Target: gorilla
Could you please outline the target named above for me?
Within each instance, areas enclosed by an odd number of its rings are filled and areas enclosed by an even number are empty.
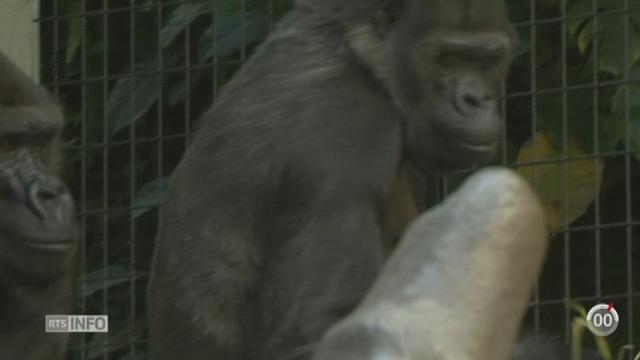
[[[458,170],[489,161],[497,150],[502,130],[497,101],[506,77],[516,36],[501,0],[297,0],[292,11],[236,74],[200,121],[200,128],[173,177],[170,197],[162,209],[148,294],[151,359],[200,359],[214,356],[220,359],[309,359],[317,342],[327,329],[354,309],[380,272],[393,246],[394,232],[417,214],[415,210],[422,178]],[[400,192],[406,202],[396,203]]]
[[[78,237],[74,206],[70,195],[59,179],[62,152],[60,134],[63,123],[61,110],[44,89],[37,86],[4,55],[0,53],[0,290],[0,346],[2,358],[28,360],[51,360],[64,359],[69,336],[61,333],[45,333],[45,314],[70,314],[73,304],[78,252]]]

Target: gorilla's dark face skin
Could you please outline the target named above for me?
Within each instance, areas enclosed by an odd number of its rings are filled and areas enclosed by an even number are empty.
[[[78,262],[78,232],[73,201],[68,191],[59,179],[60,145],[61,111],[44,90],[38,87],[0,52],[0,320],[0,347],[5,358],[32,360],[64,360],[68,339],[66,334],[49,334],[44,332],[45,314],[70,314],[72,309]]]
[[[3,250],[0,254],[0,263],[36,278],[45,278],[58,275],[65,268],[59,264],[68,264],[76,254],[77,232],[74,207],[70,194],[55,175],[46,173],[44,168],[22,142],[13,149],[0,152],[0,215],[0,230],[3,242]],[[25,258],[21,256],[29,256],[31,266],[20,269],[23,265],[15,260]],[[0,136],[2,142],[4,136]]]

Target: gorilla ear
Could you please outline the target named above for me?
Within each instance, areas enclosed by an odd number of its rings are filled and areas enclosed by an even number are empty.
[[[362,9],[358,9],[364,5],[349,5],[354,15],[345,17],[343,25],[345,29],[347,42],[352,50],[365,67],[369,69],[382,84],[388,90],[393,88],[393,82],[390,75],[386,60],[385,39],[398,21],[405,8],[405,0],[377,0],[375,5],[371,5],[369,0],[364,2],[369,5]],[[310,0],[297,0],[303,3]]]
[[[366,68],[370,69],[376,78],[387,88],[389,89],[390,81],[385,59],[384,42],[384,35],[377,28],[376,24],[373,20],[372,22],[365,22],[348,26],[346,36],[349,46]]]

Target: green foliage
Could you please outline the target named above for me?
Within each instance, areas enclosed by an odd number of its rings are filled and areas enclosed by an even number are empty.
[[[107,105],[109,117],[108,122],[108,132],[113,136],[120,130],[130,126],[148,112],[152,105],[156,103],[158,95],[156,89],[160,88],[161,80],[160,75],[156,73],[149,73],[141,75],[134,75],[120,79],[115,85],[111,91]],[[156,66],[148,66],[152,71],[158,68]]]
[[[573,318],[572,322],[571,333],[572,337],[571,342],[571,350],[572,360],[581,360],[582,358],[583,341],[585,330],[587,330],[587,313],[584,307],[576,303],[571,303],[570,305],[573,310],[579,313],[579,316]],[[603,360],[613,360],[613,356],[606,338],[593,335],[593,337],[596,343],[598,351]]]
[[[635,94],[640,86],[636,83],[606,88],[598,88],[602,93],[598,95],[598,103],[594,103],[591,87],[584,91],[562,91],[563,86],[569,87],[619,79],[639,79],[634,70],[640,58],[640,13],[631,11],[623,12],[624,0],[598,1],[594,10],[594,0],[575,0],[569,2],[547,1],[536,9],[536,17],[540,19],[566,16],[568,20],[564,23],[560,21],[535,27],[536,39],[536,52],[534,58],[530,49],[516,57],[516,67],[530,68],[533,61],[536,68],[537,78],[525,80],[530,87],[535,79],[539,90],[549,90],[537,97],[536,114],[536,129],[545,132],[561,144],[568,134],[578,139],[582,147],[592,152],[613,151],[621,146],[624,138],[626,117],[619,111],[636,105],[626,104],[620,96],[628,90]],[[511,0],[512,12],[524,17],[531,12],[530,2]],[[523,27],[521,33],[527,42],[531,32]],[[593,130],[595,119],[598,119],[597,128]],[[629,96],[634,102],[638,97]],[[633,122],[638,118],[631,116]],[[596,137],[599,143],[593,142]]]
[[[144,185],[139,191],[133,205],[132,217],[136,218],[148,211],[162,204],[168,195],[170,177],[160,177]]]
[[[611,223],[628,215],[621,211],[627,202],[639,202],[639,197],[623,191],[630,181],[633,189],[640,182],[638,162],[624,160],[628,152],[631,158],[640,160],[640,80],[640,8],[625,9],[626,4],[636,4],[622,0],[558,0],[536,1],[534,7],[530,1],[508,0],[511,13],[521,24],[518,28],[520,36],[525,42],[514,61],[508,92],[523,93],[521,97],[509,98],[507,102],[507,147],[519,149],[516,165],[529,164],[519,169],[533,184],[546,208],[551,228],[557,232],[553,240],[576,245],[550,252],[540,285],[541,291],[552,292],[553,278],[566,271],[574,263],[588,264],[576,273],[570,273],[571,287],[555,293],[554,298],[572,297],[575,288],[589,287],[594,277],[589,270],[595,266],[590,253],[594,234],[600,231],[572,232],[571,227]],[[597,338],[592,341],[604,358],[613,359],[609,346],[622,349],[628,342],[622,329],[607,339]],[[584,330],[584,319],[576,318],[572,325],[574,340],[574,358],[580,358],[581,334]],[[609,254],[595,260],[608,263],[610,272],[620,262],[620,255]],[[624,287],[625,276],[611,276],[602,281],[610,286]],[[603,246],[610,247],[625,237],[602,236]],[[640,325],[637,320],[631,319],[628,325],[637,329]]]
[[[577,219],[585,213],[599,192],[602,177],[603,167],[600,161],[587,160],[567,161],[560,162],[551,160],[563,157],[562,156],[559,146],[542,131],[533,136],[531,141],[526,143],[520,150],[517,163],[522,164],[533,163],[534,165],[522,166],[517,169],[518,173],[534,185],[538,193],[542,205],[546,212],[548,228],[552,231],[556,231]],[[579,157],[585,154],[583,150],[570,138],[566,145],[565,153],[571,157]],[[547,164],[539,164],[544,161]]]
[[[520,142],[515,146],[521,148],[536,133],[542,133],[562,148],[558,158],[571,157],[571,148],[576,147],[583,149],[587,154],[600,154],[625,150],[636,151],[640,149],[636,142],[639,117],[640,89],[638,69],[640,56],[640,11],[624,11],[624,0],[581,0],[565,1],[551,0],[538,3],[534,9],[529,1],[509,1],[511,13],[527,25],[519,27],[521,39],[527,42],[526,51],[518,52],[514,64],[513,82],[524,90],[532,89],[538,93],[532,97],[532,117],[525,122],[530,124],[529,138],[520,136],[506,136],[510,140]],[[528,117],[522,114],[519,103],[515,102],[513,111],[507,103],[508,119]],[[546,189],[555,189],[551,184],[558,184],[567,180],[546,178],[541,182],[548,182]],[[580,197],[580,188],[569,187],[568,199]],[[557,21],[540,21],[531,28],[527,21],[532,20],[561,19]],[[571,174],[570,182],[586,182],[576,178],[577,174]],[[543,198],[553,197],[539,189]],[[531,39],[535,39],[535,48],[530,47]],[[584,176],[591,176],[589,172],[583,172]],[[612,85],[601,86],[605,82]],[[562,21],[564,15],[568,20]]]

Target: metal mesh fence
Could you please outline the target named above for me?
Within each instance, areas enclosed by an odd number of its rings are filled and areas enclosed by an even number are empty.
[[[70,186],[78,202],[82,228],[82,284],[78,297],[78,313],[110,315],[110,333],[74,337],[72,359],[146,359],[145,291],[157,222],[156,206],[163,201],[168,179],[187,146],[197,117],[209,106],[219,90],[290,6],[288,0],[48,0],[42,2],[38,22],[41,29],[41,74],[43,83],[52,90],[65,106],[67,122],[66,145]],[[506,118],[500,164],[512,166],[533,183],[546,206],[553,238],[546,265],[536,290],[526,322],[537,331],[571,337],[574,318],[580,315],[575,303],[587,308],[598,302],[613,302],[623,318],[618,331],[607,340],[614,352],[624,346],[640,346],[640,6],[636,0],[512,0],[507,2],[521,39],[503,101]],[[466,174],[458,174],[439,181],[438,191],[441,196],[455,188]],[[586,345],[594,346],[587,336]]]

